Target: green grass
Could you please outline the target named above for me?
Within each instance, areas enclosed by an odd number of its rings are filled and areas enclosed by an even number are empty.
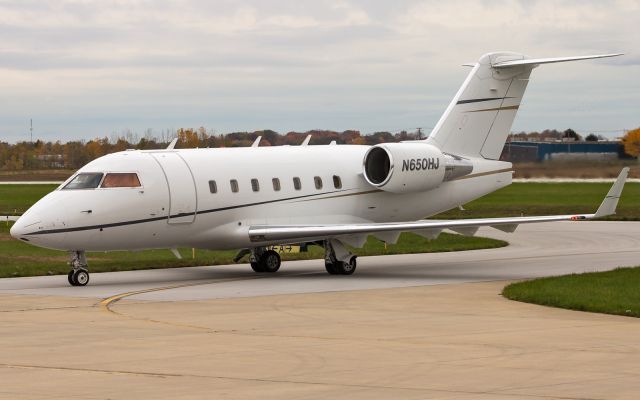
[[[25,212],[28,208],[41,198],[55,189],[59,185],[39,184],[2,184],[0,187],[0,215],[20,215]]]
[[[461,211],[457,209],[440,214],[434,218],[440,219],[459,218],[479,218],[509,216],[521,216],[566,214],[583,213],[594,213],[610,188],[611,183],[513,183],[513,184],[477,200],[464,205],[465,211]],[[611,220],[640,220],[640,183],[626,183],[615,215],[605,218]]]
[[[231,264],[233,257],[237,254],[236,250],[222,251],[196,250],[196,257],[192,259],[192,249],[178,249],[184,258],[178,261],[168,250],[151,250],[136,252],[99,252],[87,253],[88,261],[92,272],[98,272],[210,265]],[[3,222],[0,225],[0,278],[11,277],[66,274],[69,268],[67,264],[68,256],[66,252],[44,249],[11,238],[8,233],[10,225]],[[429,241],[415,234],[406,233],[401,235],[398,244],[385,246],[381,241],[370,238],[364,248],[352,250],[359,255],[373,255],[438,252],[503,247],[508,243],[503,241],[479,237],[466,237],[458,235],[443,233],[438,239]],[[323,249],[317,246],[309,246],[309,252],[283,255],[283,260],[314,259],[323,258]]]
[[[511,284],[504,288],[502,295],[513,300],[574,310],[638,317],[640,317],[640,267],[632,268],[619,268],[613,271],[576,274],[557,277],[545,278]]]

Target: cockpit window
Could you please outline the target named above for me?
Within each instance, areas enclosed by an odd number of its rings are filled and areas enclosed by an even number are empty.
[[[122,188],[129,187],[129,188],[141,186],[140,182],[136,173],[107,173],[102,183],[101,188]]]
[[[104,174],[102,173],[80,173],[73,178],[68,184],[63,187],[63,190],[78,189],[93,189],[97,188]]]

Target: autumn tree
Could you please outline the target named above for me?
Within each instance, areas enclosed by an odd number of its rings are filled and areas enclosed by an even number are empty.
[[[640,162],[640,128],[636,128],[627,132],[625,136],[623,137],[622,141],[624,148],[625,153],[633,157],[637,157]]]

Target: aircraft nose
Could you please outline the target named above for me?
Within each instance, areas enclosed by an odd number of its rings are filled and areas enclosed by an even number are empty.
[[[26,234],[32,230],[33,230],[33,226],[42,221],[36,217],[38,216],[33,215],[23,216],[19,218],[13,225],[10,230],[10,235],[15,238],[19,239]]]

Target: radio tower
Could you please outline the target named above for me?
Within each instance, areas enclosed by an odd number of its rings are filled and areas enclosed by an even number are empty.
[[[30,135],[31,143],[33,143],[33,128],[32,119],[30,119]]]

